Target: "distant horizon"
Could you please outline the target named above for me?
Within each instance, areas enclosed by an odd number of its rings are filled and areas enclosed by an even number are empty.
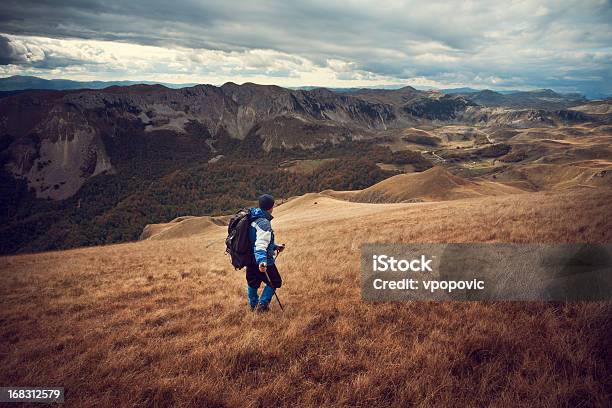
[[[277,86],[288,89],[313,89],[320,88],[336,90],[365,89],[383,89],[394,90],[409,87],[423,91],[433,90],[444,91],[452,91],[465,90],[465,92],[477,92],[486,90],[504,94],[516,92],[530,92],[550,90],[562,95],[571,94],[578,94],[590,99],[598,99],[577,91],[561,91],[553,87],[545,88],[541,87],[525,88],[515,88],[511,89],[507,88],[479,88],[467,85],[454,85],[441,87],[427,86],[408,83],[400,84],[360,85],[350,86],[327,86],[311,85],[285,86],[275,83],[262,83],[251,81],[245,81],[241,82],[233,81],[218,82],[214,83],[196,82],[187,82],[183,83],[151,80],[127,79],[98,79],[84,80],[61,77],[56,77],[48,78],[36,75],[15,74],[7,76],[0,76],[0,80],[17,77],[41,79],[47,81],[68,81],[78,83],[101,83],[111,85],[117,83],[130,83],[126,86],[139,84],[150,85],[161,85],[174,89],[178,89],[202,85],[210,85],[219,87],[227,83],[234,83],[238,85],[242,85],[250,83],[257,85],[268,86]],[[36,89],[34,88],[23,88],[17,90]],[[610,95],[601,97],[607,99]]]

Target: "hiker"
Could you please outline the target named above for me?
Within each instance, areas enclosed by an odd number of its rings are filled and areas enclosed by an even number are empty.
[[[275,252],[281,253],[286,246],[276,244],[274,238],[274,233],[271,227],[272,214],[274,205],[274,198],[268,194],[264,194],[258,198],[259,207],[249,209],[252,222],[249,229],[249,239],[253,249],[254,256],[251,263],[246,266],[246,276],[248,288],[248,300],[251,310],[261,312],[267,312],[275,290],[281,287],[282,283],[282,279],[275,265]],[[267,283],[259,297],[258,290],[262,282]],[[270,282],[268,280],[267,276],[269,276]]]

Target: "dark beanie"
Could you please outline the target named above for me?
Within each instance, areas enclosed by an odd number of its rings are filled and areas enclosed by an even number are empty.
[[[258,201],[259,203],[259,207],[263,210],[268,211],[273,208],[274,204],[274,199],[271,195],[265,194],[264,194],[259,197]]]

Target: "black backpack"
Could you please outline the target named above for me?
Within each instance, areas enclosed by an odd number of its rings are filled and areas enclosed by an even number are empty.
[[[226,253],[230,255],[231,258],[231,262],[235,269],[240,269],[252,263],[254,255],[252,245],[249,238],[249,228],[252,221],[249,209],[245,208],[237,213],[230,219],[228,227],[228,235],[226,239]]]

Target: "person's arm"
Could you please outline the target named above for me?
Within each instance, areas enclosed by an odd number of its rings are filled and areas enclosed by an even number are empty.
[[[262,218],[255,221],[252,224],[256,231],[256,239],[254,245],[254,252],[256,263],[259,265],[267,265],[267,251],[270,244],[271,238],[271,226],[270,222],[266,219]]]

